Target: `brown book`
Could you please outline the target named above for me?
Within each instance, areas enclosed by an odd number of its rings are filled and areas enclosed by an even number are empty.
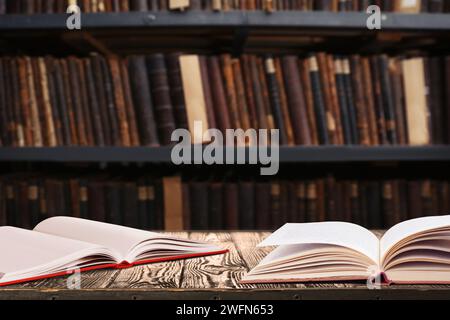
[[[276,129],[275,118],[271,106],[270,99],[269,88],[265,74],[265,63],[263,58],[257,57],[256,61],[258,70],[259,80],[261,85],[265,116],[266,118],[268,129]]]
[[[74,115],[78,130],[77,134],[78,138],[78,144],[81,146],[88,146],[88,141],[85,122],[85,117],[82,102],[82,95],[79,77],[77,63],[74,57],[69,57],[68,62],[68,70],[69,82],[72,89],[73,109]],[[49,98],[49,92],[43,91],[44,100],[45,104],[50,103]],[[55,133],[49,135],[49,139]],[[48,107],[50,113],[52,108]],[[48,90],[44,86],[43,87],[44,90]],[[52,127],[52,125],[47,125],[47,127]],[[44,78],[45,83],[48,81]],[[45,65],[42,66],[45,68]]]
[[[51,111],[54,125],[55,134],[55,138],[58,146],[64,145],[63,135],[62,128],[62,123],[59,109],[58,105],[58,101],[55,83],[54,59],[50,57],[45,57],[45,63],[47,74],[48,91],[50,100]],[[83,81],[79,83],[84,83]]]
[[[150,83],[158,130],[160,143],[164,145],[168,145],[172,144],[171,139],[172,134],[176,127],[170,94],[169,83],[167,73],[167,69],[164,55],[160,54],[153,54],[147,57],[147,66],[150,82]]]
[[[403,60],[402,64],[403,70],[403,78],[405,90],[405,97],[407,114],[408,134],[408,140],[411,145],[425,145],[430,144],[431,140],[429,125],[429,111],[427,103],[426,94],[425,79],[424,62],[422,58],[413,58]]]
[[[202,82],[206,108],[208,123],[210,128],[217,128],[216,116],[214,108],[214,104],[212,95],[212,91],[209,79],[208,66],[207,56],[199,56],[200,65],[201,71]]]
[[[228,107],[230,118],[232,128],[243,128],[240,119],[240,115],[238,109],[237,91],[235,86],[231,55],[228,54],[224,54],[220,56],[222,75],[223,73],[224,84],[226,99],[226,106]]]
[[[184,230],[183,215],[183,193],[182,182],[181,177],[177,176],[172,177],[167,177],[163,178],[164,198],[165,226],[165,230],[170,231],[179,231]]]
[[[209,136],[206,140],[204,134],[209,128],[208,117],[202,78],[199,56],[195,55],[182,55],[180,58],[180,65],[185,98],[187,114],[188,116],[188,126],[195,143],[199,143],[208,142]],[[202,123],[203,132],[197,134],[194,129],[196,121]]]
[[[361,58],[362,68],[362,76],[364,91],[364,105],[367,110],[368,124],[369,134],[371,145],[380,145],[378,132],[377,119],[374,102],[374,94],[372,82],[372,77],[369,58],[363,57]]]
[[[428,84],[430,101],[429,108],[431,114],[432,132],[432,143],[441,145],[444,144],[445,138],[445,134],[444,130],[445,126],[445,118],[444,109],[445,97],[443,89],[444,79],[444,74],[442,67],[446,65],[444,65],[444,60],[440,57],[431,57],[428,59],[429,63],[428,64],[429,68],[430,84]]]
[[[120,68],[120,62],[119,58],[115,56],[108,57],[109,66],[111,71],[111,74],[115,97],[115,103],[119,127],[122,146],[128,147],[131,146],[131,142],[129,126],[126,109],[125,100],[122,83]]]
[[[223,212],[225,216],[224,220],[227,230],[239,230],[239,192],[237,184],[233,182],[227,182],[224,187],[224,208]]]
[[[72,145],[79,145],[78,132],[77,124],[74,107],[73,102],[73,94],[72,92],[73,88],[70,83],[70,77],[69,70],[66,59],[61,59],[60,64],[61,62],[61,69],[62,75],[65,94],[65,98],[67,110],[68,120],[69,118],[70,133],[71,141]]]
[[[257,57],[252,55],[253,56],[248,56],[249,62],[249,67],[251,74],[251,80],[253,84],[253,93],[255,109],[256,120],[259,129],[268,129],[270,128],[266,117],[265,106],[263,91],[262,85],[260,80],[257,61]]]
[[[239,59],[233,59],[231,63],[232,63],[233,72],[234,78],[234,83],[236,91],[238,107],[238,111],[240,120],[241,128],[245,130],[251,129],[253,128],[251,124],[250,117],[250,113],[249,108],[247,102],[246,93],[241,62]]]
[[[76,65],[78,73],[73,74],[79,74],[77,78],[79,82],[80,86],[80,97],[82,109],[82,118],[81,120],[84,124],[86,136],[87,144],[89,146],[94,146],[95,144],[94,133],[93,120],[91,119],[90,112],[88,92],[88,89],[83,61],[80,59],[75,59],[74,62]],[[52,92],[50,90],[51,86],[51,78],[49,77],[49,85],[50,97]],[[58,133],[56,136],[58,137]]]
[[[377,58],[376,56],[372,56],[370,60],[372,79],[372,83],[374,92],[375,102],[375,110],[377,122],[377,126],[379,141],[379,143],[383,145],[388,144],[387,130],[386,125],[386,119],[384,109],[382,93],[380,68],[378,67]]]
[[[318,208],[318,196],[317,183],[314,181],[310,181],[307,183],[306,196],[306,218],[308,222],[318,222],[320,218],[319,219]]]
[[[127,120],[128,120],[130,139],[131,146],[141,146],[140,140],[135,109],[133,102],[128,70],[124,62],[125,61],[120,61],[120,68],[123,90],[126,112]],[[104,71],[108,71],[107,68],[104,68]]]
[[[145,60],[144,56],[131,56],[128,60],[130,81],[133,94],[133,99],[136,110],[138,126],[142,145],[147,146],[159,146],[158,138],[152,102],[151,100],[150,87],[146,71]]]
[[[391,79],[392,87],[392,91],[394,102],[396,125],[396,132],[398,143],[402,145],[406,145],[408,141],[407,137],[406,122],[406,118],[405,120],[406,113],[404,101],[405,101],[404,92],[402,71],[401,62],[398,58],[391,58],[389,64],[389,70]]]
[[[23,131],[24,137],[24,145],[29,146],[34,146],[33,134],[31,120],[31,109],[30,111],[31,103],[31,99],[29,94],[28,85],[28,80],[26,60],[22,58],[19,58],[16,60],[18,68],[18,76],[20,92],[20,107],[23,115],[24,121]]]
[[[395,12],[406,13],[420,13],[421,9],[421,0],[412,0],[408,1],[395,1],[394,10]]]
[[[14,119],[14,129],[16,137],[17,146],[21,147],[25,147],[25,121],[23,111],[21,107],[20,100],[20,86],[18,68],[16,59],[12,58],[10,61],[10,80],[12,84],[12,98],[11,102],[13,119]],[[38,127],[39,123],[39,119],[36,112],[32,114],[33,119],[32,120],[33,146],[35,141],[37,142],[38,137],[38,133],[33,130]],[[33,82],[32,77],[32,73],[27,69],[27,75],[28,85]],[[36,105],[33,111],[37,111]],[[30,105],[30,116],[32,111]],[[30,97],[31,102],[32,97]],[[27,88],[28,90],[31,88]]]
[[[247,102],[248,108],[248,113],[250,125],[250,128],[259,129],[258,116],[257,116],[255,96],[253,87],[253,83],[252,70],[251,65],[250,56],[246,55],[242,55],[240,60],[243,70],[244,83]]]
[[[188,123],[186,110],[186,106],[183,89],[183,85],[181,76],[180,61],[180,54],[174,53],[166,55],[166,60],[168,73],[168,77],[170,88],[171,99],[173,106],[174,115],[176,123],[176,128],[188,129]],[[205,90],[205,97],[206,95],[206,88]],[[206,78],[203,75],[202,78]]]
[[[381,89],[383,101],[385,117],[386,130],[388,142],[391,144],[397,144],[398,140],[396,130],[396,125],[395,112],[394,99],[392,91],[392,84],[390,80],[389,73],[389,59],[386,55],[382,55],[378,57],[378,62],[380,70]]]

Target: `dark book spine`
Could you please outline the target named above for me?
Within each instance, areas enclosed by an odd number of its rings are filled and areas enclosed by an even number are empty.
[[[223,211],[225,216],[224,219],[227,230],[239,230],[239,192],[237,184],[230,182],[226,182],[224,189],[224,209]]]
[[[95,145],[94,130],[94,125],[90,115],[90,113],[87,79],[84,67],[84,62],[80,59],[76,59],[76,63],[78,71],[80,87],[80,97],[81,101],[84,126],[85,126],[87,143],[90,147]]]
[[[429,60],[429,65],[430,83],[429,87],[430,93],[430,105],[429,109],[431,114],[432,128],[432,139],[433,143],[438,144],[444,144],[444,125],[445,127],[444,109],[445,95],[443,90],[444,78],[445,74],[444,73],[445,68],[442,68],[443,64],[443,60],[439,57],[431,57]]]
[[[203,182],[192,182],[190,185],[190,197],[191,209],[192,217],[191,226],[193,230],[205,230],[209,228],[210,222],[209,224],[208,210],[209,206],[207,194],[208,194],[208,187],[207,183]]]
[[[148,9],[147,0],[130,0],[130,10],[133,11],[148,11]]]
[[[68,73],[69,77],[70,85],[72,89],[73,99],[73,107],[78,130],[78,142],[80,146],[87,146],[88,142],[85,123],[85,116],[83,110],[82,101],[81,97],[82,97],[81,89],[79,81],[79,77],[78,70],[76,62],[73,58],[69,58],[68,63],[69,72]],[[52,140],[49,136],[50,141]]]
[[[232,125],[230,117],[227,106],[225,91],[220,68],[218,57],[212,56],[207,58],[208,60],[209,82],[210,80],[214,107],[214,113],[217,117],[216,116],[216,121],[219,129],[224,132],[228,129],[232,129]]]
[[[176,123],[176,128],[188,129],[188,124],[186,108],[183,86],[181,75],[180,64],[179,60],[180,54],[168,54],[166,57],[167,68],[168,72],[168,77],[170,89],[170,93],[174,111],[174,115]],[[208,77],[204,77],[205,79]]]
[[[381,84],[383,107],[384,105],[385,120],[387,137],[389,144],[397,144],[398,142],[396,131],[395,109],[394,104],[392,90],[392,85],[389,76],[389,63],[387,55],[381,55],[378,59],[379,63]]]
[[[123,88],[124,99],[125,103],[127,120],[128,120],[130,140],[131,146],[139,146],[141,145],[139,136],[139,132],[137,124],[137,119],[135,109],[132,98],[132,93],[130,85],[128,69],[124,62],[125,61],[120,61],[120,69]]]
[[[251,74],[252,88],[255,105],[256,116],[256,120],[259,129],[268,129],[269,127],[268,121],[266,117],[265,109],[265,105],[262,85],[259,78],[257,60],[257,56],[249,56],[249,66]]]
[[[8,146],[12,146],[12,141],[11,141],[8,129],[8,119],[7,102],[5,88],[6,90],[5,81],[6,81],[5,76],[6,74],[4,70],[3,64],[3,60],[4,59],[0,58],[0,128],[1,140],[3,141],[3,145]]]
[[[61,59],[61,70],[64,83],[63,82],[65,93],[65,99],[67,108],[67,112],[69,120],[70,131],[71,141],[72,145],[79,145],[78,129],[73,102],[73,88],[70,83],[70,76],[68,67],[66,59]]]
[[[346,91],[345,86],[345,74],[342,60],[338,56],[335,60],[335,73],[337,90],[343,130],[344,143],[348,145],[353,143],[353,138],[350,119],[350,115],[348,107]]]
[[[88,191],[89,219],[101,222],[111,222],[107,216],[106,209],[105,196],[105,190],[106,188],[104,184],[98,181],[90,181],[88,187]],[[108,215],[111,215],[113,213],[108,212]]]
[[[374,91],[375,101],[375,107],[377,122],[377,128],[379,140],[379,143],[383,145],[388,144],[387,132],[386,127],[385,118],[386,120],[385,113],[383,103],[382,91],[381,86],[381,77],[377,62],[377,57],[370,57],[371,64],[372,82]]]
[[[351,77],[350,63],[348,58],[344,58],[342,61],[343,65],[344,79],[344,84],[345,92],[347,99],[347,108],[349,116],[351,133],[352,135],[352,144],[359,144],[359,139],[360,141],[358,129],[357,112],[354,99],[354,95]]]
[[[216,116],[215,114],[213,102],[212,91],[209,79],[208,70],[208,64],[207,57],[203,56],[199,56],[199,60],[203,89],[207,117],[209,128],[217,128]]]
[[[280,91],[277,80],[276,75],[275,63],[273,58],[268,57],[265,62],[266,76],[268,84],[270,99],[275,120],[276,127],[279,131],[280,135],[280,145],[288,145],[288,140],[282,110]]]
[[[255,184],[255,210],[256,214],[255,219],[255,226],[257,230],[268,230],[272,229],[271,220],[271,211],[270,213],[271,205],[271,187],[270,183],[266,182],[259,182]]]
[[[138,212],[139,228],[140,228],[144,230],[149,230],[150,228],[150,222],[147,205],[148,198],[147,187],[145,179],[142,178],[138,180],[137,187],[137,208]]]
[[[150,80],[151,88],[155,110],[160,141],[163,145],[171,145],[171,136],[176,127],[173,111],[168,78],[167,73],[167,69],[164,55],[160,54],[154,54],[149,56],[147,60],[148,72]]]
[[[223,210],[224,208],[224,204],[223,202],[224,198],[223,185],[220,183],[211,183],[209,186],[208,200],[209,206],[209,226],[210,230],[223,230],[225,225],[223,220],[224,214]]]
[[[141,143],[146,146],[159,146],[158,136],[157,134],[152,99],[151,101],[150,87],[146,70],[145,59],[143,56],[133,56],[129,58],[129,72],[131,85],[133,92],[133,98],[137,113],[140,117],[137,117]]]
[[[39,194],[39,187],[37,181],[31,180],[30,181],[27,187],[28,204],[29,216],[29,227],[32,228],[37,225],[40,221],[40,217]]]
[[[253,182],[239,182],[239,224],[241,230],[250,230],[255,228],[255,191]]]
[[[127,182],[122,184],[122,192],[123,196],[122,207],[122,212],[124,212],[124,225],[134,228],[139,228],[138,214],[137,191],[137,187],[135,183],[131,182]]]
[[[271,216],[270,223],[273,228],[278,228],[282,226],[284,222],[282,221],[281,216],[282,216],[281,211],[281,187],[279,183],[280,182],[274,181],[271,184],[271,195],[270,193],[271,198],[270,203],[271,201]]]
[[[317,222],[319,221],[317,204],[318,200],[317,195],[317,186],[316,182],[312,181],[311,181],[307,183],[306,196],[306,218],[308,222]]]
[[[233,128],[242,128],[239,114],[236,89],[234,81],[234,77],[232,65],[231,55],[227,54],[224,54],[220,56],[221,65],[221,69],[223,76],[227,105],[229,112],[231,124]]]

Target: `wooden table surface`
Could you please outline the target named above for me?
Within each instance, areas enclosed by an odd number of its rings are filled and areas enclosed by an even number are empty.
[[[296,300],[321,299],[450,299],[450,286],[439,285],[429,286],[393,286],[377,290],[370,290],[362,283],[283,284],[277,285],[243,285],[238,282],[244,274],[259,263],[272,248],[255,248],[270,233],[250,232],[217,232],[211,233],[191,232],[173,233],[174,235],[210,242],[230,250],[229,254],[149,265],[120,270],[104,270],[84,273],[81,277],[81,290],[68,290],[67,285],[67,278],[63,277],[12,286],[0,289],[0,299],[176,299],[213,299],[217,300],[242,299],[250,300],[255,299]]]

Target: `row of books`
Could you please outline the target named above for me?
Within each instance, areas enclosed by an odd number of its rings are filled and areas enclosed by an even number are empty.
[[[377,5],[384,11],[389,11],[410,13],[427,12],[450,12],[450,2],[447,0],[414,0],[410,1],[394,0],[387,1],[379,0],[63,0],[0,0],[0,14],[5,13],[23,13],[27,14],[42,13],[64,13],[70,4],[77,4],[85,12],[91,13],[104,12],[152,11],[161,11],[174,9],[207,10],[219,11],[242,10],[263,10],[267,11],[284,10],[311,11],[313,10],[322,11],[365,11],[371,5]]]
[[[54,177],[16,174],[0,177],[0,225],[12,225],[29,228],[45,218],[62,215],[78,217],[147,229],[192,230],[248,230],[252,229],[273,230],[288,222],[348,221],[372,228],[386,228],[404,220],[429,215],[446,214],[450,213],[450,183],[446,180],[409,180],[401,179],[379,180],[347,180],[328,176],[315,179],[283,179],[271,181],[252,179],[203,179],[174,176],[160,178],[150,177],[97,176],[81,177]]]
[[[436,56],[411,57],[380,55],[336,55],[320,52],[302,56],[288,55],[245,55],[235,58],[228,54],[216,55],[189,55],[174,53],[124,57],[94,55],[88,58],[71,57],[59,59],[51,57],[0,57],[0,146],[31,147],[50,146],[151,146],[170,145],[173,131],[178,128],[189,129],[195,136],[194,121],[201,121],[204,129],[217,128],[223,132],[227,129],[280,129],[280,145],[413,145],[446,144],[450,143],[450,57]]]

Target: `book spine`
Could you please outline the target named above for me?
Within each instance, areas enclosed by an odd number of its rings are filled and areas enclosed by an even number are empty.
[[[167,54],[166,59],[171,98],[173,104],[174,112],[175,119],[177,128],[188,129],[188,123],[183,88],[180,66],[179,60],[180,54]]]

